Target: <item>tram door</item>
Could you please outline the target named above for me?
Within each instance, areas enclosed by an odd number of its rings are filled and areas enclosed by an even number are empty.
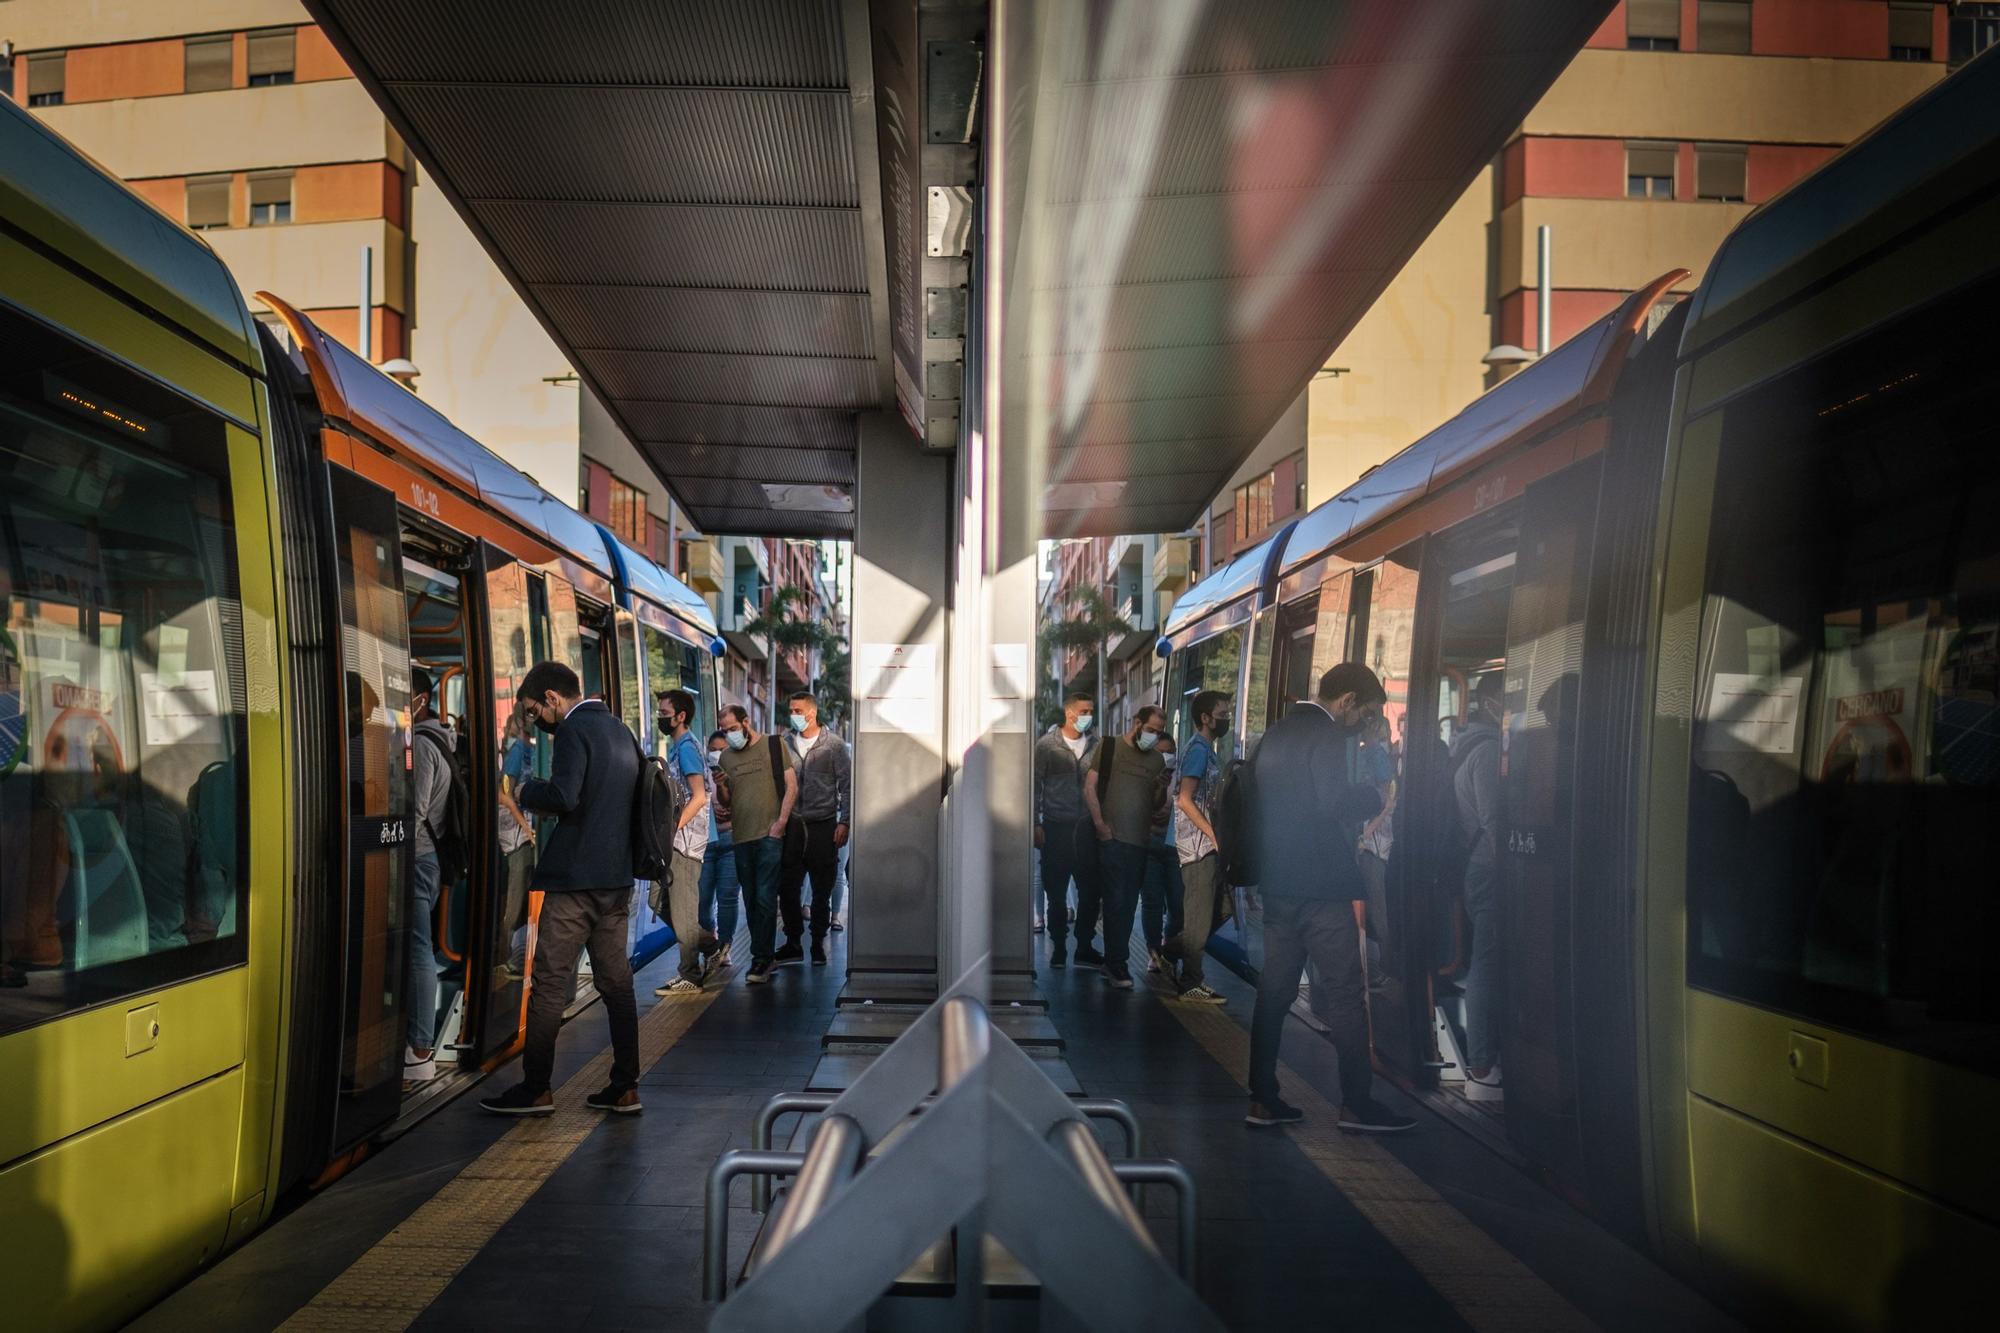
[[[1573,983],[1573,894],[1582,888],[1573,882],[1573,819],[1585,609],[1599,469],[1595,457],[1529,488],[1524,499],[1505,653],[1507,760],[1502,780],[1504,836],[1499,857],[1506,1004],[1501,1028],[1507,1135],[1533,1158],[1576,1184],[1583,1184]],[[1584,1059],[1617,1059],[1618,1052],[1580,1053]]]
[[[343,672],[341,758],[345,813],[339,1102],[336,1111],[332,1151],[341,1152],[393,1120],[399,1111],[406,1016],[405,982],[413,834],[411,790],[401,724],[408,705],[410,655],[396,499],[392,493],[339,468],[329,468],[338,570]]]
[[[530,596],[531,577],[519,563],[493,547],[485,550],[486,636],[493,734],[485,746],[475,741],[475,760],[489,756],[496,774],[493,845],[486,851],[495,873],[485,878],[495,887],[484,921],[485,1003],[480,1006],[483,1019],[476,1042],[482,1062],[508,1046],[522,1026],[528,959],[529,890],[537,847],[499,794],[501,788],[547,772],[547,745],[516,706],[516,691],[531,666],[546,653],[547,629],[543,598]]]

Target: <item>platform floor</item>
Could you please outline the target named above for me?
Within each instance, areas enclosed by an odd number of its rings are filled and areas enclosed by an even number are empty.
[[[609,1058],[602,1007],[591,1007],[565,1027],[558,1050],[558,1115],[522,1123],[485,1115],[464,1095],[140,1317],[134,1329],[210,1333],[279,1328],[702,1329],[709,1310],[698,1295],[704,1172],[723,1148],[748,1145],[749,1116],[769,1093],[803,1087],[817,1060],[843,978],[844,938],[836,935],[831,966],[780,968],[769,987],[747,988],[740,969],[699,999],[654,1002],[651,988],[673,975],[671,952],[640,974],[643,1116],[598,1117],[577,1104],[602,1082]],[[1387,1091],[1421,1123],[1396,1140],[1344,1137],[1332,1129],[1337,1065],[1331,1045],[1296,1019],[1287,1020],[1285,1094],[1309,1114],[1304,1126],[1256,1132],[1242,1124],[1251,991],[1218,966],[1209,980],[1230,999],[1226,1008],[1184,1006],[1144,983],[1132,993],[1112,992],[1093,968],[1041,974],[1076,1079],[1089,1094],[1129,1100],[1147,1133],[1146,1153],[1182,1159],[1198,1179],[1202,1214],[1200,1293],[1232,1329],[1728,1329],[1736,1327],[1703,1299],[1461,1131]],[[1146,1209],[1166,1253],[1173,1253],[1172,1197],[1149,1189]],[[731,1229],[731,1257],[742,1255],[757,1226],[739,1181]],[[511,1084],[512,1066],[488,1078],[487,1089]]]

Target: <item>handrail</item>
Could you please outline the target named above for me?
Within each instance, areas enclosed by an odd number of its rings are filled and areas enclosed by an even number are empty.
[[[751,1151],[770,1150],[778,1118],[788,1114],[807,1114],[824,1112],[836,1103],[840,1093],[780,1092],[770,1097],[754,1114],[750,1132]],[[1118,1124],[1124,1132],[1126,1159],[1136,1159],[1143,1149],[1142,1131],[1136,1115],[1126,1102],[1113,1098],[1072,1098],[1069,1103],[1077,1113],[1088,1118],[1111,1120]],[[752,1211],[766,1213],[770,1205],[771,1175],[752,1172]],[[934,1104],[936,1097],[925,1097],[916,1109],[921,1112]]]
[[[770,1218],[761,1254],[763,1262],[772,1260],[817,1218],[826,1205],[860,1168],[864,1144],[860,1123],[845,1115],[829,1115],[819,1123],[782,1207]]]
[[[1112,1213],[1148,1247],[1157,1249],[1142,1216],[1125,1191],[1112,1164],[1106,1156],[1094,1133],[1086,1123],[1078,1120],[1065,1120],[1054,1126],[1048,1134],[1053,1146],[1075,1166],[1087,1187],[1104,1207]]]
[[[1198,1270],[1199,1209],[1195,1181],[1185,1165],[1174,1159],[1133,1159],[1110,1162],[1113,1171],[1120,1181],[1134,1187],[1144,1184],[1167,1184],[1178,1194],[1178,1238],[1177,1269],[1183,1279],[1192,1283]]]
[[[749,1174],[761,1181],[771,1176],[796,1174],[802,1167],[805,1159],[802,1153],[733,1149],[721,1154],[707,1173],[704,1198],[704,1233],[702,1279],[702,1293],[704,1301],[722,1301],[727,1295],[728,1192],[731,1184],[738,1175]]]
[[[969,996],[954,996],[944,1004],[940,1026],[938,1095],[943,1097],[985,1060],[990,1044],[991,1024],[985,1008]]]

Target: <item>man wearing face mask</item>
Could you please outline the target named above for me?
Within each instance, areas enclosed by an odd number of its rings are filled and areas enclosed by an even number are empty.
[[[721,721],[727,747],[719,764],[730,791],[737,871],[750,915],[752,960],[745,984],[766,984],[777,963],[795,961],[802,955],[795,945],[789,957],[780,957],[775,947],[778,897],[784,834],[798,795],[798,773],[788,748],[772,737],[760,736],[751,725],[747,711],[737,704],[724,708]]]
[[[1074,691],[1065,701],[1064,720],[1037,741],[1033,762],[1035,844],[1041,855],[1041,884],[1045,898],[1051,968],[1066,967],[1068,930],[1068,889],[1074,877],[1078,894],[1076,953],[1078,964],[1101,963],[1103,956],[1090,946],[1098,912],[1096,836],[1083,803],[1082,784],[1093,754],[1089,736],[1094,720],[1091,695]]]
[[[777,955],[780,962],[796,958],[803,925],[801,891],[809,876],[812,888],[810,923],[812,964],[826,964],[825,939],[831,925],[831,909],[839,849],[846,844],[851,796],[851,760],[844,742],[819,723],[817,700],[810,691],[798,691],[789,700],[790,751],[798,770],[798,800],[786,828],[779,903],[788,942]]]
[[[1231,699],[1221,691],[1205,690],[1195,695],[1189,710],[1195,733],[1182,756],[1176,782],[1176,850],[1181,866],[1184,905],[1182,933],[1168,941],[1163,951],[1169,960],[1179,960],[1178,990],[1181,999],[1192,1003],[1221,1004],[1224,998],[1205,984],[1203,955],[1214,917],[1216,897],[1222,878],[1212,815],[1222,767],[1216,751],[1223,737],[1230,735],[1233,722]]]
[[[678,975],[654,993],[663,998],[684,998],[700,994],[705,974],[703,955],[719,954],[721,941],[700,927],[700,883],[704,868],[709,831],[707,764],[703,751],[690,729],[697,708],[693,695],[682,688],[661,692],[656,716],[661,730],[668,736],[668,770],[681,789],[682,806],[673,841],[673,866],[665,907],[680,947]]]
[[[1361,778],[1354,761],[1359,735],[1387,699],[1377,675],[1360,663],[1337,664],[1321,678],[1315,700],[1297,704],[1264,735],[1251,764],[1252,824],[1258,847],[1264,912],[1265,955],[1253,1018],[1248,1081],[1252,1099],[1245,1122],[1260,1127],[1296,1123],[1304,1113],[1281,1100],[1277,1077],[1280,1038],[1309,956],[1318,970],[1327,1025],[1337,1053],[1342,1097],[1337,1126],[1345,1132],[1398,1133],[1415,1125],[1374,1100],[1362,957],[1354,903],[1368,896],[1356,858],[1359,831],[1382,808],[1381,794]]]
[[[1128,965],[1130,939],[1153,836],[1154,796],[1166,764],[1156,750],[1165,720],[1160,708],[1141,707],[1127,736],[1105,740],[1083,786],[1084,799],[1098,839],[1101,858],[1105,937],[1103,975],[1114,989],[1126,990],[1134,988]]]
[[[627,945],[634,872],[633,810],[643,758],[631,733],[598,698],[584,698],[577,674],[562,662],[544,661],[531,668],[518,686],[517,699],[540,731],[556,735],[551,777],[525,779],[515,797],[524,809],[558,817],[553,831],[545,835],[532,886],[544,896],[533,968],[520,1084],[480,1103],[490,1113],[521,1116],[550,1115],[554,1110],[550,1086],[556,1041],[581,949],[589,947],[595,982],[609,1021],[614,1057],[608,1086],[586,1098],[588,1108],[623,1114],[639,1113],[637,1016]]]

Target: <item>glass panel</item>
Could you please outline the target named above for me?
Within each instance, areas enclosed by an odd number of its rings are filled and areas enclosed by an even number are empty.
[[[243,663],[223,425],[168,394],[69,351],[64,343],[64,379],[41,372],[26,356],[0,367],[0,1032],[32,1025],[83,1007],[241,962],[246,783],[241,780]],[[24,346],[59,346],[45,333]]]
[[[2000,917],[1993,870],[2000,852],[2000,508],[2000,397],[1983,352],[1995,288],[1989,283],[1903,327],[1892,328],[1728,408],[1717,473],[1690,799],[1688,866],[1689,977],[1696,985],[1981,1071],[2000,1070],[2000,969],[1991,946]]]
[[[247,39],[247,72],[252,86],[290,82],[295,68],[295,28],[250,33]]]
[[[581,674],[585,666],[576,595],[572,585],[558,576],[548,575],[545,579],[550,639],[546,656],[568,665]]]
[[[522,1020],[527,961],[529,893],[537,852],[536,842],[523,829],[512,798],[522,780],[546,771],[545,740],[516,708],[516,690],[537,657],[527,574],[517,562],[504,561],[489,569],[485,579],[489,641],[492,715],[495,729],[491,753],[500,777],[496,816],[498,873],[495,877],[497,910],[488,913],[485,957],[495,962],[486,972],[487,999],[480,1041],[484,1056],[510,1043]]]
[[[1423,548],[1415,543],[1354,577],[1347,634],[1349,660],[1361,660],[1382,680],[1387,698],[1383,711],[1386,734],[1375,741],[1386,749],[1394,788],[1388,820],[1377,825],[1365,848],[1382,864],[1379,868],[1362,863],[1371,888],[1367,931],[1375,947],[1370,951],[1371,1029],[1375,1046],[1393,1059],[1404,1059],[1428,1040],[1430,991],[1416,947],[1431,901],[1420,874],[1423,845],[1405,792],[1411,772],[1409,716],[1419,577]]]
[[[408,705],[409,659],[396,506],[392,494],[337,468],[330,470],[342,627],[346,816],[345,958],[341,1069],[333,1151],[341,1151],[393,1119],[400,1105],[403,1046],[407,1021],[404,988],[409,929],[409,878],[413,831],[403,720]]]
[[[615,613],[614,632],[620,715],[641,732],[652,726],[651,719],[656,711],[644,693],[637,642],[639,627],[631,613],[621,610]]]

